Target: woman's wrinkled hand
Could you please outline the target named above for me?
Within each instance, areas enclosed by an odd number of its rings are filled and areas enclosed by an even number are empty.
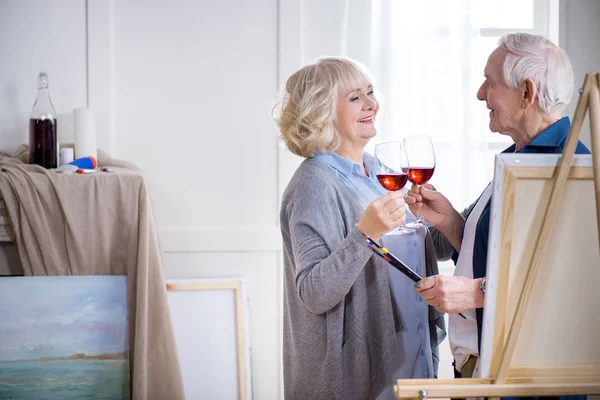
[[[390,192],[378,198],[368,205],[361,217],[357,225],[358,229],[364,234],[375,240],[379,240],[384,234],[404,224],[406,214],[404,192],[400,190]]]

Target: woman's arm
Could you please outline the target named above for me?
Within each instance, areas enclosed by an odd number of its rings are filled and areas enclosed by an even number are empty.
[[[365,238],[355,225],[351,225],[350,229],[344,238],[344,225],[339,210],[335,213],[331,205],[324,204],[316,204],[305,210],[290,210],[289,223],[289,238],[291,249],[287,252],[292,254],[296,277],[296,289],[301,300],[310,311],[317,314],[324,313],[343,301],[346,296],[372,254],[366,243]]]
[[[373,201],[362,213],[351,196],[337,179],[326,180],[314,177],[306,182],[302,182],[283,200],[281,224],[286,254],[289,263],[293,259],[296,277],[296,287],[299,297],[309,310],[315,313],[323,313],[340,303],[348,293],[372,254],[363,235],[365,233],[377,240],[386,232],[404,223],[405,215],[405,206],[403,192],[390,192]]]

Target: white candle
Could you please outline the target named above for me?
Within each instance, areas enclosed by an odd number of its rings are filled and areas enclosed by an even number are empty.
[[[88,107],[83,107],[81,108],[75,108],[73,111],[75,157],[76,159],[84,157],[94,157],[97,161],[96,132],[94,110]]]

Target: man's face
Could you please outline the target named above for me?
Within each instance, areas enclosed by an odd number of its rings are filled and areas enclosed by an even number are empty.
[[[491,53],[488,59],[484,72],[485,80],[480,87],[477,93],[477,98],[482,101],[486,102],[487,107],[490,111],[489,116],[490,118],[489,127],[492,132],[496,132],[514,137],[512,133],[518,128],[520,118],[523,112],[521,106],[520,91],[510,89],[505,83],[502,68],[504,60],[508,50],[498,48]]]

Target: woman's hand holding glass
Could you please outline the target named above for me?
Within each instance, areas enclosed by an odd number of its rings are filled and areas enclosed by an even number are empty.
[[[385,234],[391,230],[400,226],[404,223],[406,215],[405,201],[403,191],[392,191],[378,198],[369,204],[361,216],[357,225],[358,229],[364,234],[377,241]]]
[[[382,187],[392,192],[397,192],[405,195],[403,189],[408,179],[408,162],[404,148],[403,143],[398,140],[393,142],[386,142],[376,145],[374,155],[375,171],[378,181]],[[396,227],[390,234],[403,234],[412,232],[413,231],[403,226],[404,220],[401,225]]]

